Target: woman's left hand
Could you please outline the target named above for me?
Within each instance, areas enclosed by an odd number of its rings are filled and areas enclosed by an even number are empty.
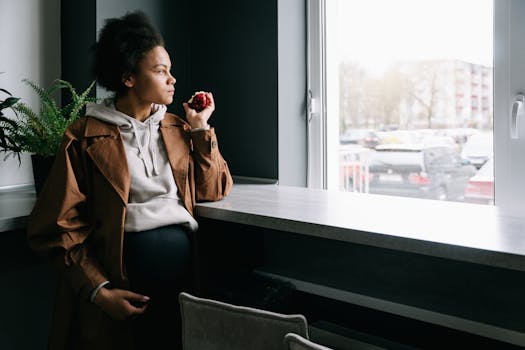
[[[205,92],[207,99],[211,101],[209,105],[201,111],[199,112],[189,107],[188,103],[184,102],[183,105],[186,114],[186,118],[192,129],[199,128],[206,128],[208,125],[208,120],[215,109],[215,105],[212,93],[210,92]]]

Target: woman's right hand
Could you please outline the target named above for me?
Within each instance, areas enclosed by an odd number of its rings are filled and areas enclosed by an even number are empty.
[[[122,289],[113,289],[101,288],[98,292],[93,302],[98,306],[112,318],[118,320],[126,320],[135,317],[144,313],[148,305],[149,297],[145,296]],[[139,308],[131,304],[136,301],[136,304],[143,304]]]
[[[189,107],[189,104],[186,102],[183,103],[183,107],[186,115],[186,119],[190,125],[192,129],[199,128],[206,128],[208,125],[208,121],[215,109],[215,105],[213,96],[211,92],[205,92],[207,100],[211,102],[203,109],[199,112]]]

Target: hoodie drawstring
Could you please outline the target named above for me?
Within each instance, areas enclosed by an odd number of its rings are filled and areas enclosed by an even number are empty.
[[[149,123],[150,132],[149,145],[150,152],[152,160],[153,172],[154,175],[159,175],[159,173],[157,167],[157,154],[156,156],[155,148],[153,142],[153,138],[152,136],[155,131],[155,129],[156,125],[152,123]]]
[[[136,123],[131,123],[132,128],[134,137],[139,151],[139,157],[142,161],[145,167],[147,177],[151,177],[153,173],[154,176],[159,174],[157,166],[157,158],[156,153],[154,149],[153,139],[152,135],[155,130],[155,125],[152,123],[149,124],[149,133],[150,131],[149,140],[149,154],[151,158],[152,164],[152,168],[151,170],[146,161],[144,146],[141,143],[139,139],[139,135],[137,131]]]

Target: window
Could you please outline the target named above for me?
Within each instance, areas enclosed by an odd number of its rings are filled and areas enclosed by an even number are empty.
[[[313,187],[480,203],[472,199],[473,183],[482,176],[478,173],[485,163],[491,165],[484,168],[484,192],[492,195],[483,204],[494,204],[506,212],[522,215],[521,203],[525,197],[525,163],[520,155],[525,153],[525,121],[511,123],[525,117],[518,95],[525,93],[525,52],[521,39],[525,32],[525,25],[518,14],[525,13],[525,3],[515,0],[428,0],[370,1],[348,0],[308,0],[308,80],[309,110],[308,186]],[[424,190],[416,193],[402,190],[416,179],[420,180],[427,174],[406,172],[397,178],[399,187],[391,186],[391,190],[377,187],[373,182],[382,174],[374,174],[372,162],[381,148],[410,146],[417,147],[445,147],[453,163],[441,167],[439,176],[451,178],[451,168],[460,173],[454,183],[442,182],[448,193],[429,197]],[[383,176],[387,180],[389,171],[396,173],[395,169],[385,167]],[[512,127],[517,127],[518,139],[511,138]]]

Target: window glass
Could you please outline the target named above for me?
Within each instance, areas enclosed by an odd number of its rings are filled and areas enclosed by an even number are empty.
[[[327,162],[328,174],[339,180],[332,182],[341,190],[456,201],[470,201],[477,173],[493,156],[493,0],[330,0],[325,3],[326,8],[327,38],[326,53],[328,68],[337,67],[336,79],[329,80],[328,95],[337,95],[326,117],[337,125],[339,157],[333,162]],[[484,191],[492,193],[492,197],[481,202],[493,205],[494,176],[483,185]],[[417,158],[426,160],[426,166],[407,163]]]

